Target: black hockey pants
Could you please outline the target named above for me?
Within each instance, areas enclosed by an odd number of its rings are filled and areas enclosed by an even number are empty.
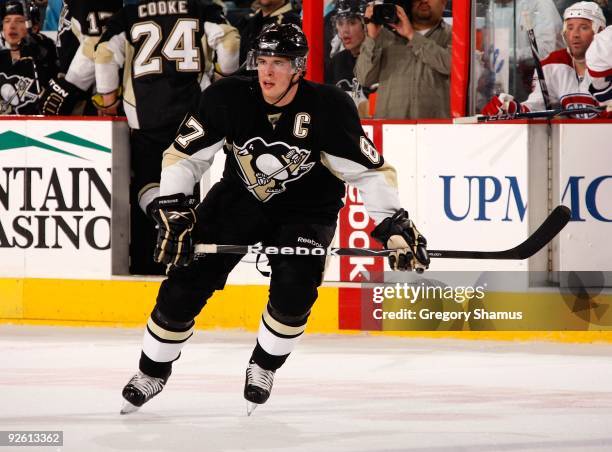
[[[266,217],[259,202],[244,190],[231,187],[228,182],[220,182],[213,187],[197,210],[197,221],[194,236],[199,243],[233,244],[244,245],[262,242],[267,246],[329,246],[333,238],[335,225],[279,223]],[[317,288],[321,285],[325,262],[325,256],[296,256],[268,255],[271,271],[268,305],[263,315],[257,342],[252,359],[263,368],[275,370],[283,364],[297,339],[303,333],[310,310],[318,295]],[[193,327],[193,322],[215,290],[223,289],[229,273],[241,259],[241,255],[210,254],[193,262],[189,267],[172,269],[159,289],[156,306],[149,322],[176,332],[186,332]],[[171,362],[157,363],[143,352],[140,369],[152,376],[162,376],[169,373]],[[191,335],[186,333],[183,342]]]

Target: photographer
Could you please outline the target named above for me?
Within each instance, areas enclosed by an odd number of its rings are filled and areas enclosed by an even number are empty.
[[[11,114],[38,114],[40,95],[49,79],[57,74],[57,57],[54,47],[47,46],[41,36],[32,32],[30,16],[32,6],[25,1],[15,0],[8,0],[0,9],[0,13],[2,20],[2,34],[0,54],[0,114],[4,115]]]
[[[356,63],[355,72],[358,81],[364,86],[370,86],[379,82],[377,104],[375,117],[380,118],[414,119],[421,118],[449,118],[449,82],[451,62],[451,28],[441,19],[447,0],[425,0],[401,1],[399,6],[388,0],[375,2],[366,8],[367,35]]]

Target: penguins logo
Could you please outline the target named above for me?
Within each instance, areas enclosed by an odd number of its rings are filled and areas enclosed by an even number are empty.
[[[305,163],[310,155],[310,151],[291,146],[283,142],[276,142],[269,144],[259,136],[249,140],[242,146],[233,145],[233,152],[241,172],[241,177],[247,189],[260,201],[266,202],[275,195],[286,191],[286,184],[295,181],[311,170],[315,162]]]
[[[29,91],[35,81],[33,79],[16,75],[8,76],[4,73],[0,73],[0,105],[1,103],[0,114],[6,114],[12,112],[19,113],[20,109],[29,104],[37,100],[39,96]]]

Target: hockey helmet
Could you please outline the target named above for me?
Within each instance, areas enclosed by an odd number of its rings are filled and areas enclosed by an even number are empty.
[[[265,27],[259,35],[253,42],[247,56],[247,70],[257,70],[257,58],[260,56],[278,56],[290,58],[294,72],[306,69],[306,61],[309,48],[306,37],[300,27],[294,24],[272,24]]]
[[[592,27],[595,35],[606,27],[606,19],[599,5],[591,1],[581,1],[576,3],[575,3],[565,9],[563,16],[564,23],[563,28],[564,35],[566,31],[566,20],[577,18],[589,20],[592,22]]]
[[[3,20],[5,16],[10,15],[17,15],[26,16],[26,1],[18,0],[9,0],[0,7],[0,18]]]
[[[335,15],[335,20],[346,18],[351,18],[356,17],[362,19],[364,15],[367,4],[367,0],[338,0],[336,4]]]

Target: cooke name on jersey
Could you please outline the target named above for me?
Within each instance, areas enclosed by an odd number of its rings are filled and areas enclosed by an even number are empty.
[[[169,15],[184,14],[188,14],[187,0],[164,0],[160,1],[154,1],[142,4],[138,6],[138,14],[139,18],[145,18],[151,16]]]

